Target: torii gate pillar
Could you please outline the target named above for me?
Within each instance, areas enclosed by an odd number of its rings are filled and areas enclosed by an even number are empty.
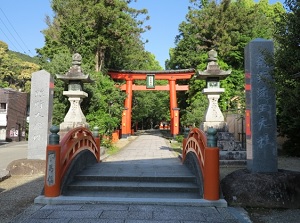
[[[170,131],[172,136],[175,136],[179,134],[179,109],[177,104],[176,89],[176,80],[169,80],[170,92],[170,110],[171,118],[170,127]]]
[[[122,125],[121,132],[122,138],[126,138],[131,135],[131,122],[132,104],[132,80],[126,80],[126,91],[127,97],[126,97],[124,105],[125,107],[122,114]]]

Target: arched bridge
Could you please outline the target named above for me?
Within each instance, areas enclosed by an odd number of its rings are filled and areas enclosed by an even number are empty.
[[[99,135],[96,129],[93,133],[82,127],[71,130],[59,143],[58,129],[52,127],[47,153],[47,159],[44,194],[35,199],[35,203],[59,203],[63,200],[71,202],[126,202],[153,203],[166,202],[174,204],[184,202],[193,203],[193,205],[216,206],[223,207],[227,205],[224,199],[220,199],[219,182],[219,149],[215,147],[208,147],[206,135],[200,130],[196,128],[191,130],[188,136],[183,142],[182,159],[170,148],[168,142],[158,130],[146,131],[140,135],[116,155],[100,161],[100,142]]]

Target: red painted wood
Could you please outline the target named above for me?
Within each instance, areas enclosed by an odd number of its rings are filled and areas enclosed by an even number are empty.
[[[61,145],[60,164],[61,177],[62,179],[72,161],[76,156],[78,154],[83,150],[87,150],[91,151],[94,155],[98,162],[100,161],[100,146],[98,149],[97,143],[94,138],[91,132],[87,129],[83,127],[78,127],[74,129],[73,129],[67,133],[61,141],[60,144]]]
[[[154,89],[147,89],[146,86],[142,85],[137,85],[133,84],[132,86],[132,90],[135,91],[165,91],[169,91],[170,86],[168,85],[164,85],[162,86],[156,85]],[[176,87],[176,91],[185,91],[189,90],[189,85],[180,85],[176,84],[175,87]],[[121,90],[126,91],[126,84],[123,85],[119,86],[118,86]]]
[[[47,145],[47,161],[49,152],[55,152],[56,156],[55,165],[53,168],[55,168],[55,185],[47,185],[46,181],[47,177],[47,172],[45,178],[45,197],[56,197],[60,195],[61,189],[61,181],[67,172],[70,165],[74,159],[81,151],[88,150],[93,154],[98,162],[100,162],[100,138],[98,137],[94,138],[92,133],[87,129],[83,127],[77,127],[77,128],[70,130],[64,137],[58,145]]]
[[[126,118],[126,130],[125,134],[127,135],[131,135],[131,122],[132,104],[132,95],[133,97],[132,89],[133,81],[131,80],[127,80],[126,83],[126,90],[127,98],[125,100]]]
[[[219,178],[219,148],[216,147],[212,148],[207,147],[207,139],[205,133],[201,130],[197,128],[193,128],[189,133],[188,138],[183,140],[182,162],[185,162],[188,153],[194,153],[197,158],[197,161],[202,173],[203,181],[204,199],[211,200],[219,200],[219,189],[220,185]]]
[[[171,121],[170,125],[171,129],[171,135],[175,135],[176,130],[175,129],[175,124],[174,113],[174,109],[177,108],[177,103],[176,90],[176,86],[175,88],[176,83],[175,80],[169,80],[170,92],[170,107]]]
[[[155,71],[155,79],[158,80],[177,80],[190,79],[195,73],[195,71],[189,70],[191,71],[182,72],[178,72],[178,73],[174,71],[175,72],[166,73],[165,71],[161,71],[161,73],[158,72],[160,71]],[[129,71],[108,71],[109,75],[114,79],[131,80],[146,80],[147,73],[141,72],[142,73],[138,73],[138,71],[133,71],[136,73],[132,73]],[[152,74],[151,70],[150,72],[149,70],[149,74]]]
[[[139,86],[133,85],[133,80],[146,80],[148,74],[155,74],[155,80],[168,80],[170,85],[164,86],[156,86],[155,89],[151,89],[152,90],[170,90],[170,105],[171,123],[170,121],[171,129],[171,134],[175,135],[179,134],[179,111],[178,114],[178,120],[174,116],[174,108],[177,108],[176,90],[188,90],[188,86],[185,85],[183,86],[176,85],[176,80],[190,79],[195,73],[195,69],[189,69],[187,70],[174,70],[152,71],[135,71],[109,70],[108,72],[112,79],[126,80],[126,85],[119,86],[121,89],[126,91],[127,97],[125,100],[125,116],[123,112],[122,121],[122,135],[131,135],[131,123],[132,101],[132,91],[135,90],[150,90],[150,89],[146,89],[146,86]]]

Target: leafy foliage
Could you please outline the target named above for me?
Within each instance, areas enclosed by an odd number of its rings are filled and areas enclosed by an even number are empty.
[[[107,74],[107,69],[150,70],[161,69],[158,62],[153,55],[144,49],[144,45],[139,35],[151,27],[144,26],[144,21],[148,20],[147,9],[138,10],[128,7],[131,1],[117,0],[82,1],[80,0],[52,0],[51,4],[54,14],[54,18],[46,17],[48,28],[43,31],[45,38],[45,46],[38,50],[40,63],[43,68],[47,70],[52,74],[65,74],[71,63],[70,59],[73,53],[80,53],[83,59],[83,69],[86,74],[90,74],[95,83],[84,86],[84,89],[90,96],[82,101],[83,112],[86,116],[87,120],[91,126],[100,126],[100,134],[111,134],[113,130],[117,128],[121,122],[121,115],[124,104],[125,94],[115,87],[115,83],[111,80]],[[57,124],[61,123],[69,107],[69,103],[62,93],[66,85],[55,78],[54,118],[53,121]],[[135,94],[135,100],[140,102],[133,114],[134,120],[140,120],[139,112],[143,109],[148,109],[147,105],[154,108],[157,97],[151,94],[146,94],[153,99],[145,100],[141,99],[138,94]],[[148,119],[153,113],[148,112],[148,116],[143,116],[142,119]]]
[[[170,50],[170,60],[166,61],[167,68],[179,69],[194,67],[200,70],[204,70],[207,63],[207,52],[212,49],[217,50],[219,56],[218,63],[223,70],[232,70],[232,74],[225,80],[221,82],[221,87],[225,88],[225,93],[221,95],[219,103],[222,110],[231,109],[237,109],[243,105],[244,97],[244,68],[243,64],[244,56],[244,48],[248,42],[256,38],[262,38],[269,39],[273,37],[275,26],[275,22],[280,20],[280,15],[284,13],[284,7],[279,3],[270,6],[267,0],[262,0],[256,3],[252,0],[240,0],[234,1],[224,0],[219,3],[217,1],[189,0],[192,4],[186,17],[187,21],[181,23],[179,27],[179,35],[175,38],[176,47]],[[200,82],[193,80],[189,83],[191,89],[186,99],[189,103],[186,114],[181,118],[182,123],[196,123],[200,122],[192,119],[197,116],[201,123],[204,113],[205,99],[199,96],[205,85],[193,87]],[[234,104],[232,99],[239,99],[234,101]]]
[[[170,107],[169,98],[169,93],[162,91],[139,91],[134,93],[132,118],[133,116],[133,123],[139,123],[139,128],[144,129],[148,128],[155,127],[155,125],[159,125],[160,121],[170,121],[170,116],[169,105]]]
[[[39,66],[35,63],[29,62],[24,59],[18,57],[19,55],[20,54],[15,54],[10,52],[8,49],[8,45],[0,40],[0,87],[4,88],[7,87],[23,91],[24,92],[30,92],[30,84],[31,74],[36,71],[39,70]]]
[[[37,57],[32,57],[28,55],[21,53],[13,51],[8,51],[9,54],[13,55],[21,60],[25,62],[29,62],[31,63],[38,64],[39,61]]]
[[[100,133],[111,134],[120,124],[120,119],[122,115],[123,107],[124,100],[126,96],[124,92],[122,92],[117,88],[116,88],[114,83],[107,75],[99,74],[94,78],[96,78],[94,84],[86,86],[88,92],[90,96],[90,100],[88,103],[86,100],[82,107],[89,107],[86,111],[87,119],[91,126],[100,126]]]
[[[135,91],[133,95],[132,123],[137,124],[140,129],[155,127],[155,125],[159,125],[160,121],[169,121],[170,117],[169,104],[169,92],[159,91],[161,92],[153,91]],[[155,59],[154,55],[149,54],[147,61],[140,69],[143,70],[160,70],[162,69],[159,64]],[[168,81],[157,80],[155,84],[158,85],[166,85]],[[146,85],[146,81],[135,81],[135,84],[140,85]]]
[[[300,83],[299,79],[300,63],[300,6],[298,1],[290,0],[286,0],[287,11],[278,22],[275,37],[279,45],[276,50],[276,69],[275,76],[277,91],[277,102],[278,122],[278,126],[280,134],[287,137],[289,139],[283,144],[283,149],[290,155],[295,155],[300,156],[300,152],[299,148],[300,144],[300,116],[299,118],[300,109],[298,105],[300,98]]]
[[[52,8],[54,12],[53,22],[48,16],[47,19],[48,29],[44,30],[45,40],[46,44],[43,48],[38,50],[40,57],[46,60],[52,59],[54,55],[62,51],[67,51],[72,54],[77,52],[81,54],[86,64],[97,72],[109,67],[115,69],[129,69],[132,64],[139,64],[140,60],[143,60],[143,45],[140,39],[140,34],[145,31],[149,27],[143,27],[143,22],[135,19],[140,15],[146,14],[148,10],[136,10],[127,6],[130,1],[116,0],[111,1],[105,0],[94,1],[68,0],[52,0]]]

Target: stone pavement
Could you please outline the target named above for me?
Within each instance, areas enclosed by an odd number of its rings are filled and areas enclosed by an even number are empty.
[[[44,223],[63,222],[78,222],[82,223],[89,222],[132,222],[141,222],[149,223],[170,222],[174,223],[185,222],[251,222],[248,217],[247,213],[242,208],[222,207],[201,207],[195,204],[165,203],[153,203],[149,204],[141,202],[107,202],[102,202],[92,199],[94,201],[86,202],[74,201],[70,200],[59,204],[55,202],[55,198],[48,200],[48,204],[41,204],[39,198],[36,198],[35,204],[28,208],[21,214],[16,217],[13,222],[33,223],[34,222]],[[136,165],[151,164],[153,168],[167,162],[176,163],[180,162],[174,152],[170,151],[167,141],[160,136],[157,131],[147,132],[138,137],[117,154],[108,158],[103,162],[131,162]],[[62,196],[58,199],[63,200]],[[153,170],[158,172],[161,170]]]

